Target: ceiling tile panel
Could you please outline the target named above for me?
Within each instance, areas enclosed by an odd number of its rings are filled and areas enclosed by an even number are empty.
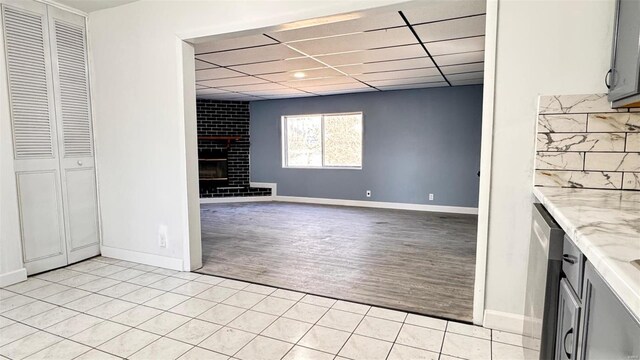
[[[324,85],[312,86],[301,88],[308,92],[319,93],[342,90],[356,90],[369,89],[376,90],[364,84],[353,81],[355,82],[348,83],[328,85]]]
[[[382,86],[378,86],[379,89],[384,91],[393,90],[412,89],[421,88],[444,87],[449,87],[448,83],[444,82],[431,82],[429,83],[422,83],[408,84],[398,85]]]
[[[445,80],[439,75],[435,76],[418,77],[397,79],[393,79],[372,81],[366,82],[369,84],[376,87],[382,86],[406,85],[420,83],[441,82]]]
[[[472,51],[474,52],[461,53],[445,55],[435,56],[434,57],[435,62],[440,66],[443,66],[469,63],[480,62],[484,61],[484,51]]]
[[[447,75],[447,79],[451,81],[468,80],[479,79],[483,79],[484,75],[485,74],[481,71],[479,72],[475,72],[463,73]]]
[[[307,93],[303,92],[299,94],[293,94],[273,95],[274,94],[262,96],[262,98],[267,99],[281,99],[294,98],[305,97],[316,96],[316,94],[312,93]]]
[[[309,26],[309,24],[301,24],[297,26],[294,24],[284,25],[282,30],[272,32],[268,34],[281,41],[285,42],[333,36],[342,34],[353,33],[406,25],[401,17],[395,12],[388,14],[376,15],[372,16],[364,14],[352,14],[358,18],[339,21],[335,21],[339,19],[313,26]]]
[[[220,67],[215,68],[200,70],[196,70],[196,79],[197,81],[218,79],[243,76],[243,74],[235,71]]]
[[[302,56],[297,52],[293,51],[286,46],[281,44],[243,49],[204,54],[198,55],[198,58],[218,65],[225,66],[244,64],[268,61],[281,60],[289,58],[293,58]]]
[[[232,66],[229,68],[236,70],[255,75],[274,73],[281,72],[303,70],[325,67],[322,64],[308,57],[302,57],[300,58],[296,58],[281,60],[256,63],[236,66]]]
[[[289,45],[309,55],[315,55],[330,54],[349,51],[362,50],[393,46],[397,46],[417,43],[416,38],[407,27],[401,27],[387,30],[350,34],[326,38],[316,39],[290,43]]]
[[[334,95],[352,93],[368,92],[379,91],[375,89],[370,87],[363,87],[365,88],[349,89],[335,89],[323,91],[316,91],[313,93],[320,95]]]
[[[243,77],[239,77],[220,79],[203,81],[199,81],[198,84],[199,84],[211,87],[225,87],[241,85],[254,84],[266,83],[268,81],[249,76],[245,76]]]
[[[342,76],[343,74],[333,69],[328,67],[307,70],[303,71],[293,71],[280,73],[270,74],[264,74],[259,77],[272,81],[278,82],[289,81],[293,81],[298,79],[293,75],[300,72],[305,75],[303,79],[310,79],[322,77]]]
[[[252,95],[257,96],[263,97],[274,96],[284,96],[288,95],[293,96],[301,96],[310,95],[306,92],[294,89],[285,89],[283,90],[276,90],[254,91],[240,91],[244,94]]]
[[[200,60],[196,58],[195,61],[195,69],[198,70],[213,68],[217,67],[217,66],[210,64],[204,61]]]
[[[354,76],[360,80],[368,83],[372,81],[397,79],[408,78],[431,76],[439,75],[438,70],[435,67],[429,68],[406,70],[385,72],[371,73]]]
[[[434,65],[430,58],[426,57],[419,58],[407,59],[399,60],[378,62],[352,65],[345,65],[337,67],[340,70],[345,72],[350,75],[384,71],[393,71],[411,69],[429,67],[434,67]]]
[[[222,94],[228,94],[229,92],[223,90],[212,88],[208,88],[204,89],[197,89],[196,92],[197,95],[201,95]]]
[[[268,82],[264,83],[256,84],[241,85],[229,86],[221,87],[220,89],[228,91],[241,92],[255,91],[276,90],[284,90],[289,89],[285,86]]]
[[[295,88],[303,88],[316,86],[331,85],[335,85],[349,83],[359,83],[359,82],[349,77],[345,76],[337,76],[335,77],[318,78],[312,79],[307,79],[291,81],[283,82],[284,85]]]
[[[484,35],[485,31],[485,25],[486,15],[477,16],[440,22],[414,26],[414,28],[423,42],[427,42],[466,37]]]
[[[470,72],[476,72],[484,70],[484,63],[483,62],[479,63],[459,65],[442,66],[441,69],[444,74],[452,74]]]
[[[363,51],[359,51],[317,56],[318,59],[332,66],[348,65],[353,64],[359,64],[371,62],[386,61],[426,56],[425,52],[420,45],[409,45],[407,46],[402,46]]]
[[[486,0],[432,0],[419,2],[420,6],[409,6],[405,9],[401,9],[411,24],[417,24],[426,22],[430,22],[459,17],[486,13]]]
[[[261,34],[257,34],[255,35],[223,39],[215,39],[211,41],[201,40],[204,41],[194,45],[196,55],[197,54],[243,48],[259,46],[278,43],[277,42]]]
[[[479,37],[470,38],[455,40],[451,40],[434,42],[425,44],[427,48],[433,56],[447,54],[484,50],[484,43],[485,39],[484,35]]]
[[[468,79],[466,80],[457,80],[450,82],[455,86],[470,85],[483,84],[483,79]]]
[[[198,98],[203,99],[221,100],[232,101],[252,101],[263,100],[263,98],[249,95],[230,93],[234,95],[204,95],[198,96]]]

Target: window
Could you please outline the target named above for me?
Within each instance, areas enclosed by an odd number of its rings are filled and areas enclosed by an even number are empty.
[[[340,114],[282,116],[282,125],[283,167],[298,168],[362,168],[362,140],[363,132],[362,113],[342,113]]]

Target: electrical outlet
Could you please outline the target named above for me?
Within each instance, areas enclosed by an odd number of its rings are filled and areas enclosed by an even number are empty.
[[[366,193],[366,197],[371,197],[371,190],[367,190]]]
[[[434,194],[430,193],[429,196],[429,201],[433,201],[434,199]]]
[[[158,236],[159,246],[162,248],[167,248],[168,246],[168,239],[167,241],[168,235],[168,230],[166,225],[160,225],[159,228],[158,232]]]

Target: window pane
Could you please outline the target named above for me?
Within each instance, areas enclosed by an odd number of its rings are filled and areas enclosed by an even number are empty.
[[[302,116],[300,117],[286,117],[287,153],[287,166],[318,167],[322,167],[321,128],[321,116],[309,117]]]
[[[324,120],[324,131],[325,135],[324,142],[325,146],[324,157],[324,166],[331,166],[356,167],[362,167],[362,114],[347,114],[339,115],[325,115]]]

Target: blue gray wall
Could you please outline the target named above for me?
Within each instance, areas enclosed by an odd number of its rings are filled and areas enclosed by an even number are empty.
[[[250,181],[278,183],[278,195],[455,206],[477,207],[478,198],[482,105],[482,85],[458,87],[360,93],[320,97],[258,101],[250,103]],[[295,169],[282,169],[280,120],[283,115],[318,113],[350,112],[363,111],[364,135],[363,166],[361,170]],[[366,190],[372,190],[372,198],[365,197]],[[434,201],[428,201],[428,193],[434,193]]]

